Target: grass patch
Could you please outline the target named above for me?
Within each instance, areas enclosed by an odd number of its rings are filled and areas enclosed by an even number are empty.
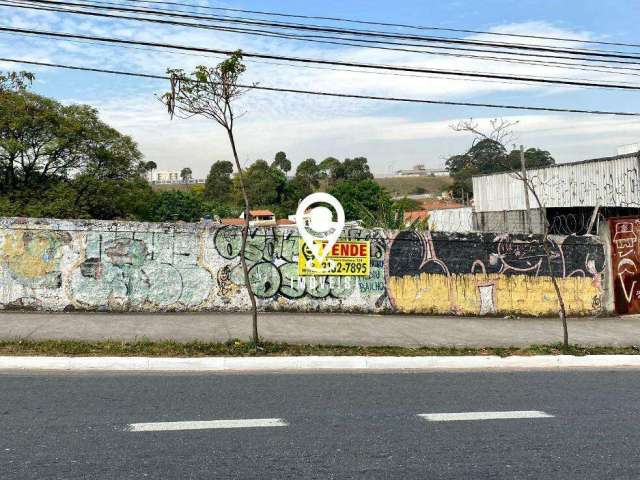
[[[446,176],[427,176],[423,177],[393,177],[375,178],[374,180],[393,195],[410,195],[415,193],[417,187],[423,188],[426,193],[439,194],[453,184],[453,178]]]
[[[496,355],[503,357],[515,355],[557,355],[563,353],[560,344],[542,345],[535,345],[525,348],[499,348],[422,347],[418,348],[376,346],[372,347],[325,345],[296,345],[266,342],[257,347],[251,343],[234,340],[223,343],[191,342],[182,343],[170,341],[155,342],[144,340],[129,342],[114,341],[92,342],[56,340],[42,341],[16,340],[0,342],[0,355],[61,356],[136,356],[169,357],[242,356],[306,356],[310,355],[327,356],[451,356]],[[573,355],[631,354],[640,354],[640,347],[584,347],[570,346],[569,353]]]

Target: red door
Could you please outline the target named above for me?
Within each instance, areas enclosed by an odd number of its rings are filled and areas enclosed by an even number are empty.
[[[614,281],[614,291],[616,312],[622,314],[627,313],[631,314],[640,313],[640,218],[636,217],[611,219],[609,223],[612,241],[612,266]]]

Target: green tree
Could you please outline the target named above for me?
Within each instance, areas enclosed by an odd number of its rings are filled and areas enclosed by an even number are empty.
[[[205,199],[222,203],[226,203],[230,200],[230,196],[232,184],[231,176],[233,172],[233,166],[231,162],[227,161],[216,161],[211,167],[205,183],[204,194]]]
[[[339,174],[339,179],[343,179],[358,182],[362,180],[370,179],[374,178],[369,168],[367,158],[363,157],[358,157],[351,159],[345,159],[340,169],[338,170]]]
[[[25,91],[31,84],[35,78],[34,74],[24,71],[19,72],[0,72],[0,93],[7,91]]]
[[[347,221],[363,219],[370,214],[375,216],[382,210],[390,208],[392,201],[387,191],[372,179],[366,179],[358,181],[345,180],[340,182],[328,192],[341,202],[345,211],[345,216]]]
[[[555,164],[555,160],[550,153],[547,151],[535,148],[530,148],[524,151],[526,169],[550,166]],[[514,149],[509,153],[508,160],[508,164],[514,169],[521,169],[521,154],[519,149]]]
[[[286,173],[290,171],[292,167],[292,163],[287,157],[285,152],[281,151],[276,154],[274,160],[270,166],[274,168],[278,168]]]
[[[394,202],[394,207],[398,209],[402,209],[404,211],[414,211],[423,210],[422,205],[419,201],[409,198],[406,196]]]
[[[153,161],[147,161],[144,165],[144,169],[147,171],[152,171],[157,169],[157,164]]]
[[[247,195],[251,204],[257,207],[266,207],[270,208],[276,205],[282,200],[287,182],[285,174],[278,168],[272,167],[264,160],[257,160],[245,170],[244,175],[246,180],[245,185]],[[238,177],[236,176],[234,180],[234,184],[236,192],[236,199],[240,196],[241,191]]]
[[[65,218],[71,217],[109,219],[118,218],[136,219],[145,214],[145,202],[151,193],[149,185],[140,178],[146,167],[136,144],[130,137],[123,135],[100,120],[96,110],[86,105],[63,105],[56,101],[27,91],[27,82],[34,77],[24,74],[20,75],[0,75],[3,88],[0,92],[0,195],[4,196],[3,204],[10,203],[13,214]]]
[[[183,182],[185,183],[190,180],[191,180],[192,176],[192,172],[191,168],[187,167],[183,167],[180,173],[180,176]]]
[[[186,192],[175,190],[169,190],[156,193],[154,195],[152,206],[149,213],[149,220],[156,222],[174,222],[178,221],[191,222],[195,222],[199,221],[203,214],[203,200],[201,195],[191,192]]]
[[[301,188],[306,192],[305,196],[313,192],[319,188],[322,175],[318,165],[314,159],[309,158],[299,164],[296,170],[295,178],[299,183]]]
[[[329,179],[333,177],[332,173],[335,169],[339,167],[341,163],[337,158],[333,157],[326,157],[318,166],[318,167],[323,178]]]
[[[450,174],[454,179],[451,189],[455,196],[459,198],[464,198],[473,195],[472,178],[474,175],[494,173],[508,171],[508,157],[505,148],[497,141],[490,138],[483,138],[472,146],[465,154],[452,156],[447,160],[445,164]]]
[[[21,92],[4,92],[0,97],[0,176],[3,180],[0,185],[2,191],[28,187],[41,187],[53,181],[68,180],[83,172],[107,170],[108,176],[116,173],[122,178],[138,172],[142,156],[133,140],[121,134],[99,120],[97,110],[85,105],[73,105],[65,106],[54,100],[25,91]]]

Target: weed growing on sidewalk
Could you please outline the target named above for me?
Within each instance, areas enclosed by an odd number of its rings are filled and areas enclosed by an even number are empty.
[[[497,355],[503,357],[515,355],[555,355],[564,353],[561,343],[546,345],[534,345],[525,348],[509,347],[464,348],[458,347],[423,347],[415,348],[384,346],[297,345],[267,342],[261,343],[258,349],[253,343],[236,340],[231,340],[225,343],[187,342],[162,341],[158,342],[143,340],[131,342],[115,341],[90,342],[67,340],[33,341],[29,340],[0,341],[0,355],[69,356],[133,356],[178,357],[233,356],[307,356],[311,355],[324,356],[454,356]],[[567,353],[574,355],[628,354],[640,354],[640,347],[586,347],[571,345]]]

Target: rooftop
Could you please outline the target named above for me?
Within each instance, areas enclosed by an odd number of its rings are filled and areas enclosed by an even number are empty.
[[[540,167],[533,167],[529,170],[541,170],[557,168],[561,168],[571,166],[578,165],[601,162],[612,161],[623,159],[632,158],[636,158],[640,155],[636,152],[634,153],[605,157],[583,160],[574,162],[570,162],[560,163],[552,165]],[[503,172],[498,172],[483,174],[473,175],[473,178],[478,177],[483,177],[496,175],[500,175],[505,174],[510,172],[508,170]]]
[[[255,217],[256,216],[274,216],[274,213],[268,210],[250,210],[250,215]]]
[[[405,212],[404,215],[404,220],[405,222],[410,221],[427,218],[429,214],[430,213],[426,210],[420,210],[422,211],[417,211]]]

